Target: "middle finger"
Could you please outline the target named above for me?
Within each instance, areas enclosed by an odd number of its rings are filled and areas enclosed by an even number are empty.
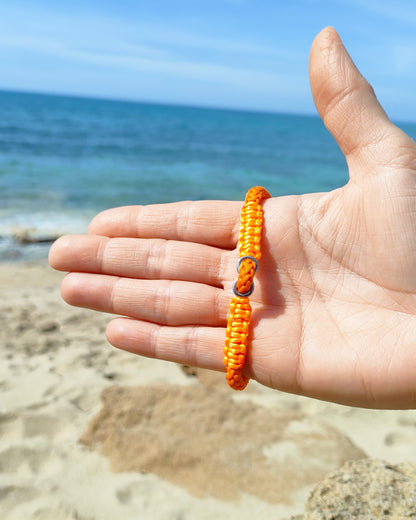
[[[70,235],[59,238],[52,247],[50,256],[51,264],[54,268],[63,271],[99,273],[132,278],[179,280],[208,284],[219,287],[223,287],[225,265],[232,252],[206,245],[161,239],[111,238],[93,235]]]

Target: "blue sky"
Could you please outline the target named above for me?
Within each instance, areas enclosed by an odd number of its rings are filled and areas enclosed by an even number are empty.
[[[338,30],[355,62],[374,87],[378,97],[391,118],[403,121],[416,121],[416,0],[323,0],[116,0],[58,2],[54,0],[21,1],[0,0],[0,88],[160,102],[311,114],[315,113],[308,81],[308,55],[313,38],[325,25],[332,25]]]

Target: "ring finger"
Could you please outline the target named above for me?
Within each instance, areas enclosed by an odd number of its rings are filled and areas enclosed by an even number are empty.
[[[225,325],[229,306],[229,296],[224,290],[202,284],[189,282],[162,280],[140,280],[112,276],[83,273],[70,273],[64,278],[61,288],[62,296],[69,304],[99,311],[113,313],[159,324],[175,326],[180,325],[203,325],[216,327]]]

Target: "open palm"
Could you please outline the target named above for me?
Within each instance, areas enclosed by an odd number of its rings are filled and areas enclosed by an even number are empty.
[[[269,199],[264,202],[264,222],[261,263],[256,278],[256,288],[250,299],[253,309],[250,349],[245,367],[246,375],[274,388],[353,405],[375,407],[414,407],[416,401],[416,144],[391,123],[378,103],[370,86],[358,72],[333,29],[326,29],[316,37],[311,51],[310,70],[312,92],[320,115],[345,154],[350,172],[350,182],[343,188],[327,193]],[[108,340],[116,346],[140,354],[223,371],[222,354],[232,285],[236,277],[237,243],[241,202],[203,201],[162,205],[112,209],[97,216],[90,225],[89,235],[62,237],[51,248],[50,263],[54,268],[71,272],[62,283],[62,296],[68,303],[127,316],[110,321],[107,331]]]

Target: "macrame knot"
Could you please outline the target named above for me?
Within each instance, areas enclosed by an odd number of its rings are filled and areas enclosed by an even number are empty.
[[[224,363],[226,367],[226,378],[229,385],[236,390],[243,390],[248,383],[249,378],[243,375],[242,371],[244,366],[247,352],[249,333],[249,327],[252,310],[248,298],[253,291],[254,287],[253,279],[261,256],[260,246],[263,220],[263,209],[259,202],[271,196],[263,187],[254,187],[247,193],[244,205],[241,212],[241,221],[238,245],[240,258],[237,269],[238,277],[233,287],[235,296],[231,301],[229,319],[228,317],[224,353]]]

